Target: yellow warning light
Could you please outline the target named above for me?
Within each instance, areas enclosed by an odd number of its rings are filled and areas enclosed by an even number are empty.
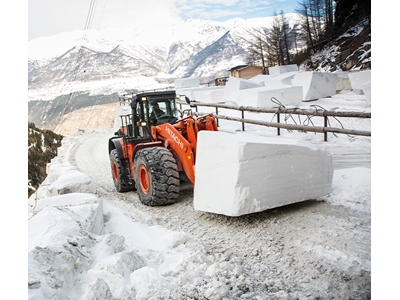
[[[191,158],[190,154],[188,157],[187,155],[188,159],[192,159]]]

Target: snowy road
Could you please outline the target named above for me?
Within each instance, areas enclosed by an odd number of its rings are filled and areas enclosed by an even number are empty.
[[[319,143],[333,153],[335,171],[332,194],[321,201],[312,200],[262,212],[233,218],[193,210],[193,195],[191,189],[182,190],[178,203],[163,207],[148,207],[141,204],[135,192],[117,193],[112,182],[108,156],[108,139],[112,134],[112,130],[88,130],[76,137],[73,153],[70,158],[70,163],[86,174],[90,175],[97,189],[97,193],[103,200],[124,210],[126,215],[139,222],[150,225],[157,225],[187,234],[204,247],[198,250],[213,261],[213,277],[200,279],[179,292],[183,296],[191,295],[195,298],[204,299],[210,287],[223,283],[228,286],[227,299],[249,298],[256,299],[269,299],[273,294],[275,299],[291,299],[296,296],[300,299],[369,299],[371,291],[371,244],[370,181],[371,153],[369,140],[343,137],[338,141]],[[361,178],[361,184],[357,186],[350,185],[355,178]]]

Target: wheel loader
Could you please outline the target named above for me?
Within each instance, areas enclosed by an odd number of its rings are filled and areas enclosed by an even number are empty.
[[[202,130],[218,131],[216,120],[212,114],[196,117],[192,115],[191,110],[186,110],[186,115],[178,110],[176,100],[184,98],[186,102],[190,105],[189,97],[177,95],[175,91],[153,91],[119,97],[120,103],[129,103],[130,107],[127,114],[120,115],[121,125],[117,132],[109,140],[109,153],[113,182],[118,192],[137,191],[140,201],[144,204],[150,206],[168,205],[174,203],[179,196],[180,184],[185,182],[194,185],[195,179],[195,169],[197,138],[198,132]]]

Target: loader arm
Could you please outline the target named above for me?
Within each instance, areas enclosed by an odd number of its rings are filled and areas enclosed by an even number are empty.
[[[183,169],[190,181],[194,184],[195,180],[195,153],[194,155],[195,146],[186,139],[173,125],[166,123],[167,124],[158,125],[156,128],[157,139],[162,140],[165,148],[170,148],[174,150],[180,161]]]

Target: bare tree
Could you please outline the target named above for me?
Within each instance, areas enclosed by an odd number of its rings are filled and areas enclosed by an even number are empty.
[[[258,28],[245,29],[247,34],[246,37],[242,36],[236,36],[246,42],[247,46],[247,59],[250,64],[254,65],[258,65],[263,67],[263,74],[265,74],[268,66],[267,58],[267,38],[266,29],[264,28],[256,29]]]
[[[286,17],[282,9],[280,14],[281,32],[281,36],[282,34],[281,40],[283,51],[285,52],[286,58],[286,64],[290,64],[291,62],[289,50],[289,43],[288,39],[289,25]]]
[[[268,31],[267,54],[268,60],[272,66],[279,65],[283,65],[283,51],[281,41],[281,25],[279,17],[278,18],[275,13],[275,16],[273,20],[271,29]]]

